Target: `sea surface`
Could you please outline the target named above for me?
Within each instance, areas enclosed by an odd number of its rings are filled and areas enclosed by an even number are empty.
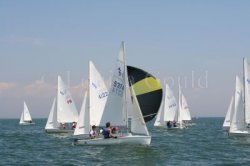
[[[223,118],[200,118],[192,120],[196,125],[181,130],[168,130],[164,128],[153,128],[153,121],[147,125],[152,136],[151,146],[125,146],[120,145],[102,146],[94,146],[72,145],[73,138],[63,135],[59,136],[44,133],[44,127],[46,123],[46,119],[34,119],[35,124],[27,126],[19,126],[19,119],[4,119],[0,120],[0,165],[49,165],[98,165],[139,165],[143,166],[160,165],[183,165],[187,166],[202,165],[250,165],[250,138],[230,138],[222,129]]]

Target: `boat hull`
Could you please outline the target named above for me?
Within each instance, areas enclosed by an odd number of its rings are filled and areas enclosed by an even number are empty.
[[[245,136],[249,137],[250,136],[250,132],[245,130],[243,131],[239,131],[241,130],[237,131],[231,131],[229,132],[229,136],[233,136],[242,137],[247,137]]]
[[[223,130],[225,131],[229,131],[230,130],[230,126],[223,126]]]
[[[81,145],[112,145],[116,144],[123,145],[150,145],[151,141],[151,136],[132,135],[131,135],[127,136],[123,136],[115,138],[104,139],[104,138],[86,139],[75,139],[73,143],[76,145],[78,144]]]
[[[59,133],[57,134],[62,133],[73,133],[74,131],[74,130],[60,129],[45,129],[45,132],[48,133]]]
[[[20,122],[19,125],[34,125],[36,123],[24,122]]]

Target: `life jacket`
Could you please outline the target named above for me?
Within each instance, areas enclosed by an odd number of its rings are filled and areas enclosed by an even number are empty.
[[[103,132],[102,133],[104,136],[104,138],[110,138],[109,133],[110,133],[110,129],[108,128],[103,128]]]

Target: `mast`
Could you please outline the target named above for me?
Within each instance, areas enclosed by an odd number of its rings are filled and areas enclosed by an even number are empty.
[[[89,118],[88,116],[89,120],[89,124],[88,125],[92,124],[91,123],[91,121],[90,117],[91,119],[90,114],[90,99],[91,101],[90,97],[88,97],[89,96],[91,96],[90,93],[90,62],[89,60],[89,64],[88,79],[88,87],[87,85],[88,89],[87,91],[88,91],[87,97],[88,100],[87,101],[88,106],[87,107],[87,111],[89,111]],[[91,130],[91,126],[89,126],[90,128]]]
[[[246,111],[245,106],[246,108],[245,103],[246,99],[244,98],[246,98],[246,94],[245,81],[245,57],[243,57],[243,87],[242,91],[244,92],[243,95],[244,96],[243,99],[243,103],[244,117],[244,121],[246,124],[246,112],[245,114]]]
[[[128,132],[128,115],[127,100],[127,86],[126,84],[128,79],[127,70],[126,64],[125,51],[125,44],[123,40],[122,42],[123,53],[124,65],[124,70],[125,74],[124,72],[125,76],[124,74],[125,79],[123,80],[125,80],[124,85],[125,83],[124,88],[124,101],[125,105],[124,106],[125,112],[126,128]]]

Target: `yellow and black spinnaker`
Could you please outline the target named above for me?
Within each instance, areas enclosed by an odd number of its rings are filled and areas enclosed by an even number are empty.
[[[153,76],[147,72],[144,71],[138,68],[130,66],[127,66],[129,84],[130,88],[133,87],[136,96],[143,116],[145,121],[146,122],[147,122],[153,119],[156,115],[158,111],[161,104],[163,92],[162,89],[160,82]]]

